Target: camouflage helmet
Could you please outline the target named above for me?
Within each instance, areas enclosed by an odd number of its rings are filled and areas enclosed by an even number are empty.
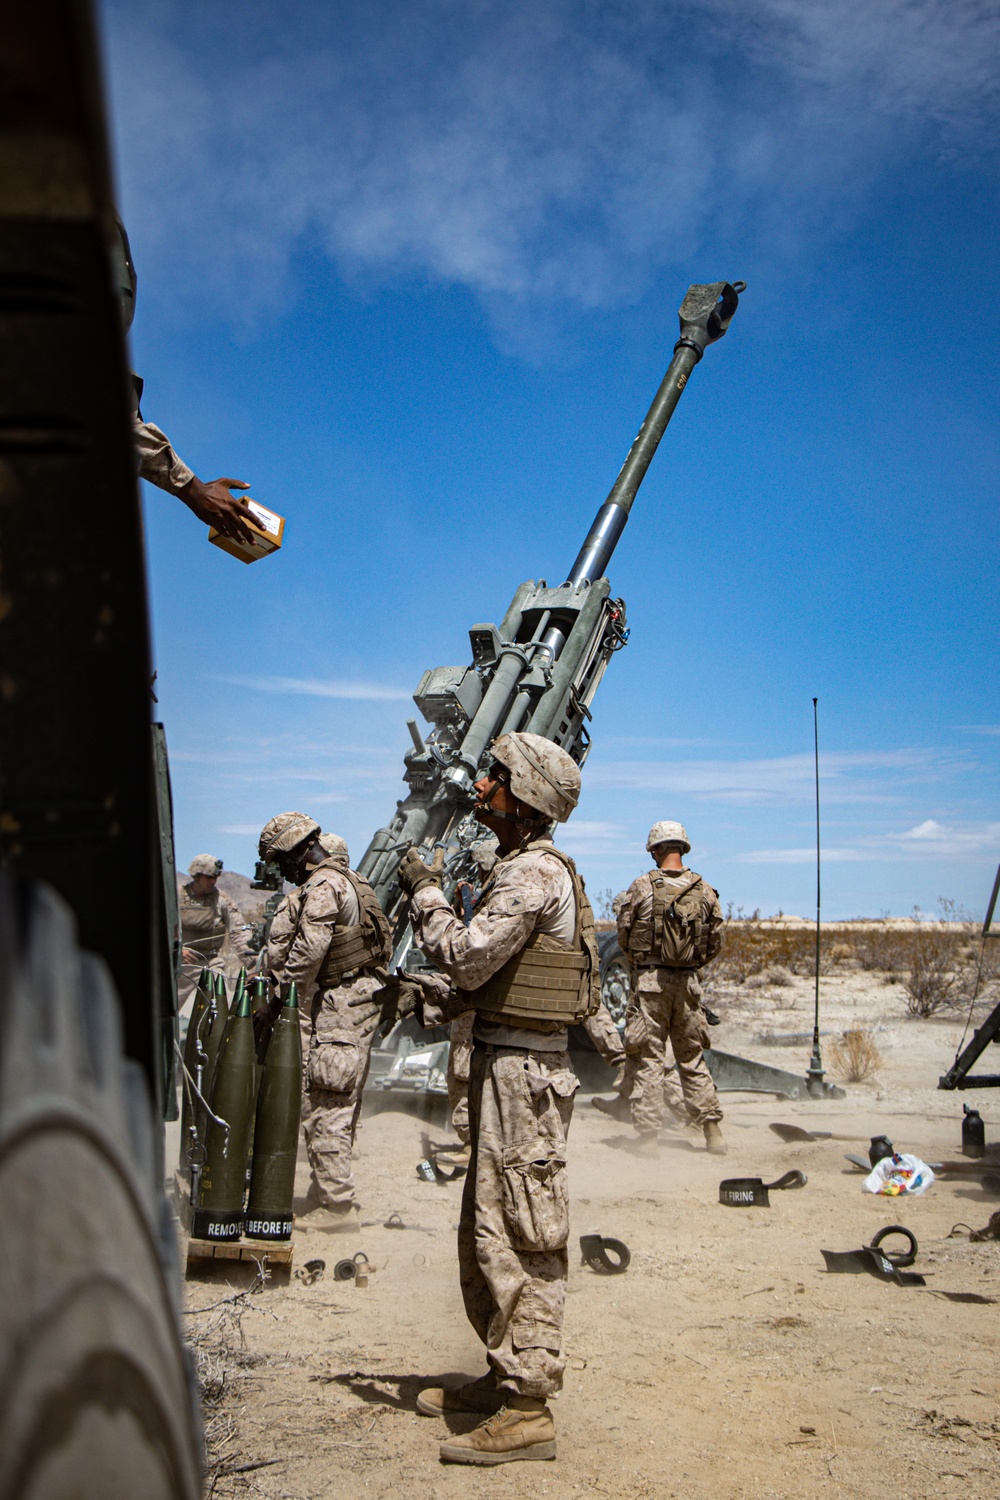
[[[320,833],[320,826],[315,820],[300,812],[286,812],[274,817],[265,825],[260,836],[258,853],[261,860],[273,860],[275,856],[293,851],[306,840]]]
[[[349,853],[346,841],[341,837],[332,833],[321,833],[316,840],[328,858],[336,859],[345,865],[349,864]]]
[[[223,861],[208,854],[200,854],[193,859],[188,868],[188,872],[192,877],[201,875],[216,877],[223,871]]]
[[[491,750],[494,759],[509,771],[511,791],[517,799],[550,819],[560,822],[566,821],[578,803],[581,785],[580,769],[567,752],[548,739],[535,733],[515,731],[501,736],[492,743]]]
[[[680,844],[682,853],[689,853],[691,846],[684,828],[679,822],[662,821],[654,824],[649,833],[646,844],[646,850],[651,851],[659,844]]]

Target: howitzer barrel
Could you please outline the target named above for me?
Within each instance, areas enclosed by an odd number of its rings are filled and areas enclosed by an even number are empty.
[[[468,824],[475,778],[487,762],[489,746],[498,735],[517,729],[541,734],[566,750],[582,766],[588,752],[590,706],[609,660],[629,640],[624,601],[612,598],[604,572],[623,531],[634,499],[692,371],[708,345],[725,335],[746,283],[718,283],[690,286],[679,310],[680,335],[668,370],[612,488],[596,516],[565,584],[553,589],[543,581],[525,581],[517,591],[500,626],[476,625],[470,631],[473,660],[471,667],[439,667],[424,673],[414,698],[432,729],[426,741],[409,725],[414,748],[404,757],[409,794],[388,826],[377,832],[359,865],[398,927],[397,961],[407,942],[404,905],[395,872],[406,847],[455,843],[455,857],[448,868],[455,879],[474,836]]]
[[[728,328],[746,284],[741,281],[734,283],[697,284],[690,286],[679,311],[680,335],[672,360],[607,499],[600,508],[566,581],[573,586],[592,582],[602,576],[624,530],[634,500],[690,375],[708,345],[722,337]],[[554,626],[542,640],[554,658],[558,654],[566,637]]]

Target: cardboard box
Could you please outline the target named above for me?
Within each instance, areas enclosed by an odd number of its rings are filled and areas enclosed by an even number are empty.
[[[249,498],[245,503],[247,525],[254,535],[254,541],[248,544],[223,536],[216,528],[210,528],[208,537],[209,541],[231,555],[246,563],[251,563],[276,551],[281,547],[285,522],[283,518]]]

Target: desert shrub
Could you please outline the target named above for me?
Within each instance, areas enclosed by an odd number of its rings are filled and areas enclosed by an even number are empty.
[[[793,983],[793,977],[790,971],[782,965],[773,965],[766,971],[765,980],[771,985],[777,987],[790,987]]]
[[[860,925],[851,931],[850,938],[853,955],[863,970],[880,972],[887,975],[897,976],[907,968],[911,954],[913,932],[906,928],[889,927],[883,922]]]
[[[967,998],[970,972],[963,955],[964,937],[948,929],[936,927],[912,932],[907,966],[901,980],[906,996],[907,1012],[913,1016],[926,1018]]]
[[[883,1060],[870,1031],[858,1028],[846,1031],[841,1038],[835,1040],[829,1045],[828,1053],[835,1071],[848,1082],[863,1082],[877,1072]]]
[[[739,909],[735,914],[730,907],[724,927],[722,952],[711,967],[717,982],[745,985],[754,976],[763,976],[760,983],[789,984],[793,975],[813,974],[815,959],[815,935],[809,927],[768,926],[763,923],[758,912],[746,918]],[[829,963],[825,951],[820,959],[824,970]],[[784,978],[774,979],[769,976],[779,971],[783,972]]]

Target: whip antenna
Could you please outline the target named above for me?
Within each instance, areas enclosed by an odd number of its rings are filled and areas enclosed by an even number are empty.
[[[821,1097],[824,1092],[824,1073],[821,1056],[819,1018],[821,944],[821,840],[818,735],[818,698],[813,697],[814,733],[815,810],[816,822],[816,892],[814,1021],[812,1055],[806,1077],[810,1094]]]

